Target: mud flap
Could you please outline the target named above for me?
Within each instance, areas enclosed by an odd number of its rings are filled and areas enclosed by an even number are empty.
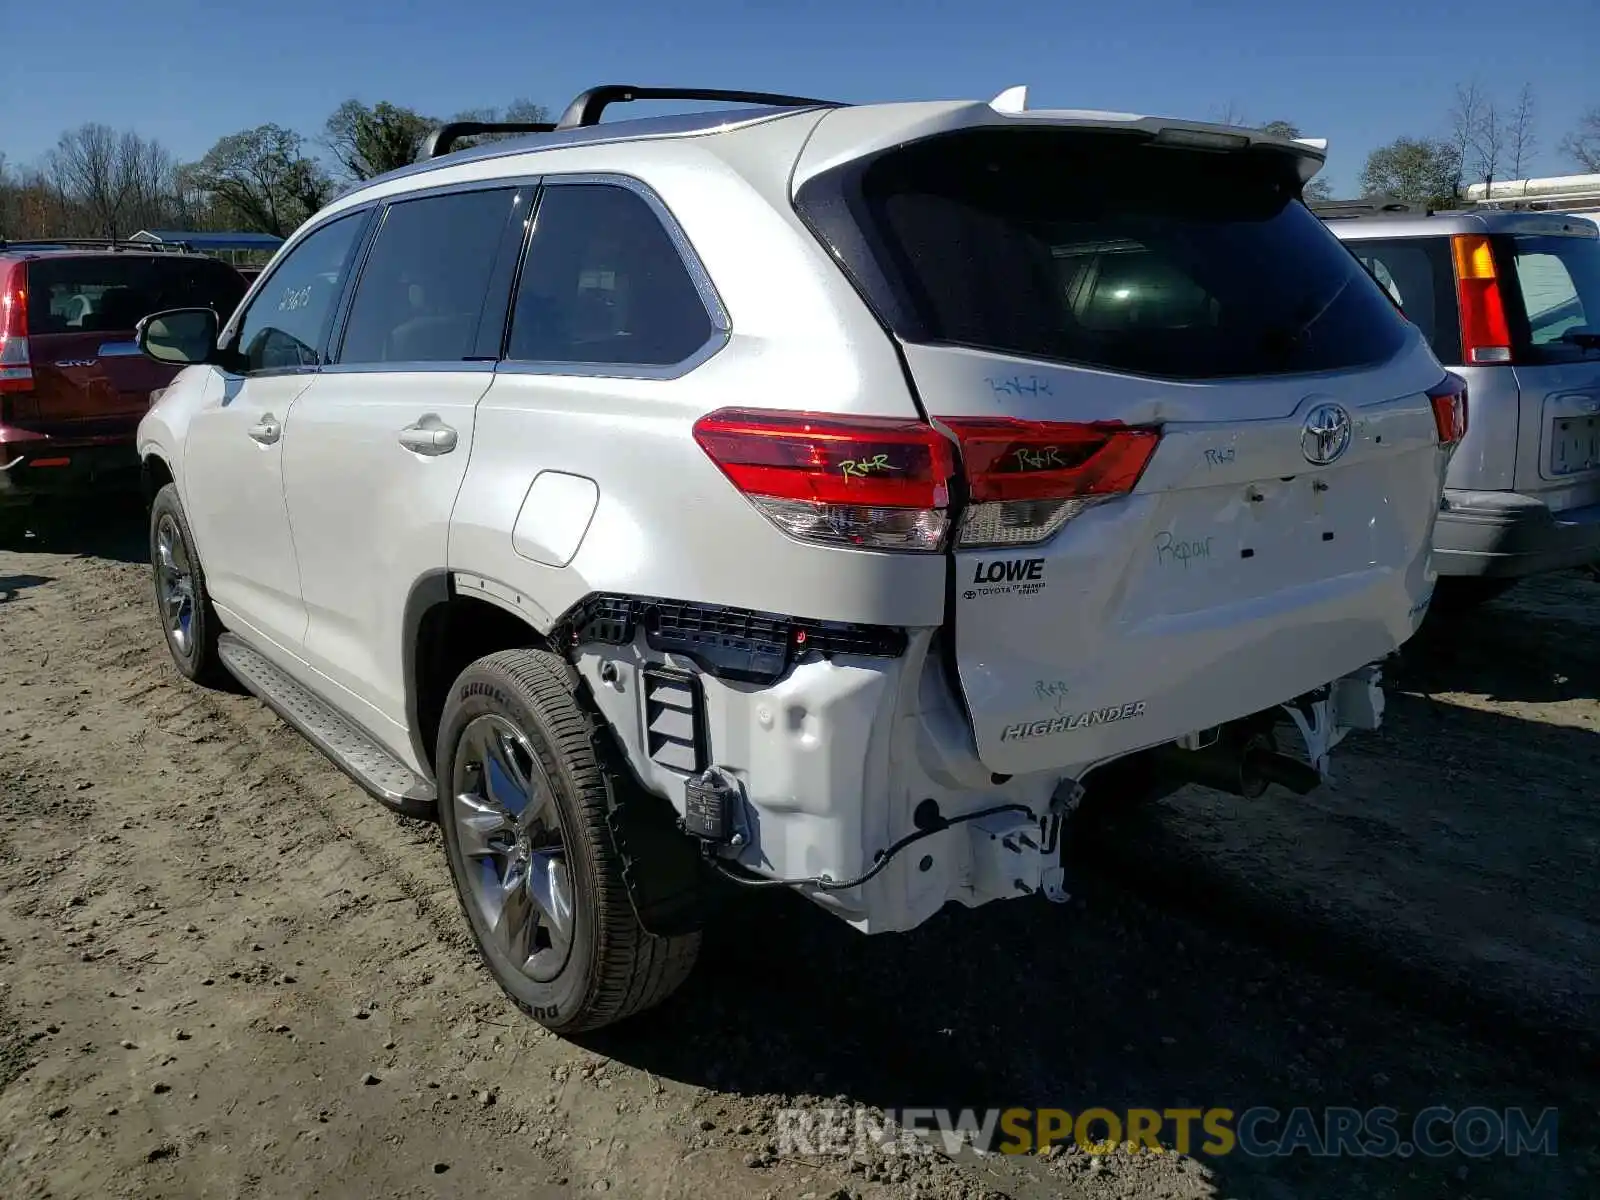
[[[696,842],[682,833],[675,814],[666,802],[641,791],[637,791],[612,807],[607,822],[617,851],[623,862],[623,877],[632,906],[642,928],[651,935],[664,938],[683,936],[704,927],[711,901],[710,887]]]

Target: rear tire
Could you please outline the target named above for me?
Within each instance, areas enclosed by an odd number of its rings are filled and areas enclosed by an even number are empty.
[[[522,1010],[550,1030],[567,1035],[611,1025],[664,1001],[687,979],[698,953],[700,934],[656,938],[639,925],[607,819],[616,796],[634,784],[609,750],[602,721],[579,699],[577,678],[559,656],[533,649],[500,651],[474,662],[457,678],[443,711],[436,759],[439,815],[451,874],[474,940],[495,981]]]
[[[157,611],[173,662],[185,678],[207,687],[227,687],[232,678],[218,657],[217,646],[222,627],[210,599],[201,562],[174,483],[168,483],[159,490],[152,503],[149,523],[150,553]]]

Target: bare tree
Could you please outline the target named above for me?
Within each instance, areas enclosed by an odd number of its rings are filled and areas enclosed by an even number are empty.
[[[1538,145],[1536,129],[1536,105],[1531,83],[1524,83],[1516,102],[1507,119],[1506,151],[1511,177],[1518,179],[1524,178],[1526,170],[1530,168]]]
[[[49,156],[49,175],[65,198],[83,209],[96,234],[114,238],[127,197],[127,181],[119,170],[119,137],[108,125],[89,123],[62,134],[55,149]]]
[[[123,134],[118,145],[117,172],[125,191],[124,217],[130,233],[140,228],[162,227],[174,214],[176,207],[175,163],[171,155],[159,142],[148,140],[131,131]]]
[[[1478,82],[1474,81],[1466,85],[1457,84],[1454,104],[1449,114],[1450,132],[1449,143],[1457,173],[1454,184],[1456,194],[1460,193],[1464,174],[1470,161],[1482,117],[1484,97]]]
[[[1503,121],[1496,101],[1491,98],[1487,98],[1482,101],[1471,143],[1474,155],[1475,173],[1479,181],[1487,185],[1493,182],[1502,159],[1508,135],[1507,124]]]
[[[1600,105],[1589,109],[1581,116],[1577,128],[1564,138],[1560,146],[1561,152],[1566,155],[1585,172],[1600,172]]]
[[[0,151],[0,240],[10,236],[16,236],[18,228],[19,189],[12,179],[5,154]]]
[[[1245,127],[1248,123],[1243,110],[1236,102],[1230,100],[1214,111],[1216,114],[1213,118],[1213,122],[1217,124],[1239,127]]]

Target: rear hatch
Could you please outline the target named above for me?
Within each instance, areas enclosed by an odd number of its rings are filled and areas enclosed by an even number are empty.
[[[1497,239],[1499,261],[1506,265],[1516,285],[1503,290],[1512,348],[1512,367],[1520,393],[1520,437],[1515,490],[1539,497],[1554,511],[1600,503],[1600,235],[1593,222],[1554,216],[1517,222],[1517,232]]]
[[[225,321],[244,294],[246,281],[229,265],[202,256],[109,252],[97,254],[47,255],[26,261],[27,331],[34,387],[8,396],[8,423],[55,437],[128,439],[149,405],[151,392],[169,383],[177,370],[142,356],[133,342],[135,326],[142,317],[166,308],[209,306]]]
[[[1275,705],[1383,656],[1412,634],[1432,586],[1431,537],[1448,457],[1431,397],[1446,375],[1424,342],[1329,231],[1296,200],[1303,166],[1292,146],[1205,150],[1121,131],[1007,122],[930,136],[814,177],[798,190],[797,203],[901,341],[910,377],[927,414],[957,437],[971,494],[952,557],[954,656],[982,759],[993,771],[1013,773],[1095,762]]]

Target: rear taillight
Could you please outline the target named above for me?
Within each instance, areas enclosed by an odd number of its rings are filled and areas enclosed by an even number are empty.
[[[943,434],[921,421],[874,417],[839,417],[761,410],[721,410],[697,421],[693,436],[731,482],[786,533],[806,541],[874,549],[936,551],[944,547],[951,520],[950,482],[957,469],[953,444]],[[956,543],[963,547],[1034,544],[1046,540],[1073,516],[1096,504],[1127,494],[1135,487],[1160,438],[1158,429],[1116,425],[953,417],[941,419],[959,445],[968,498]]]
[[[949,480],[955,466],[949,441],[921,421],[876,417],[842,417],[762,410],[724,409],[702,418],[694,424],[694,438],[733,484],[772,521],[790,535],[811,542],[885,550],[934,551],[942,548],[949,524]]]
[[[1490,238],[1483,235],[1457,235],[1451,238],[1460,314],[1462,362],[1469,365],[1507,363],[1512,360],[1511,339],[1496,267],[1494,248]]]
[[[1467,431],[1468,417],[1468,392],[1466,383],[1461,377],[1448,373],[1445,380],[1427,392],[1432,406],[1441,445],[1452,446],[1461,441]]]
[[[956,541],[964,547],[1030,544],[1048,539],[1066,522],[1089,507],[1132,492],[1160,440],[1159,429],[1111,424],[1024,421],[1013,419],[949,417],[941,419],[958,438],[970,497]]]
[[[0,265],[0,393],[32,391],[34,382],[28,339],[25,263],[16,262],[8,265]]]

